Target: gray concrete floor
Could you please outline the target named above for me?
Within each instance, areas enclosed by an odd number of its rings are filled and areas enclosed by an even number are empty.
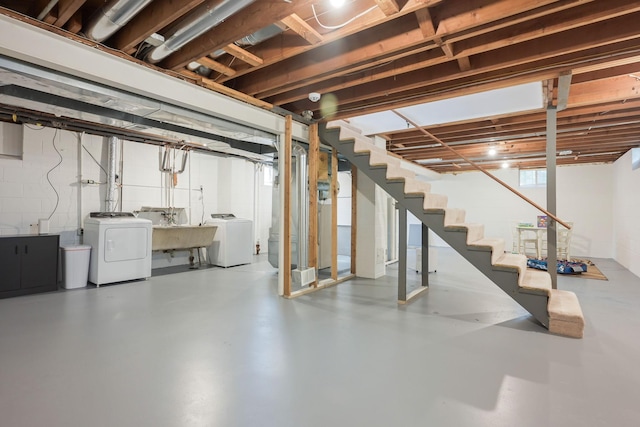
[[[394,272],[379,280],[358,279],[290,301],[276,296],[277,276],[262,255],[253,264],[228,269],[214,268],[154,277],[145,281],[0,300],[0,426],[7,426],[403,426],[638,426],[640,421],[640,339],[640,280],[612,260],[594,260],[610,281],[598,281],[561,277],[560,287],[578,293],[587,321],[584,340],[577,340],[550,335],[521,308],[451,250],[439,250],[438,272],[430,275],[430,291],[408,306],[397,306]],[[409,271],[409,282],[417,283],[418,275]]]

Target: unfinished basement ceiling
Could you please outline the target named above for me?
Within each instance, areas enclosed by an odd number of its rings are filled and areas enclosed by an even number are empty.
[[[137,0],[138,11],[118,24],[113,33],[100,42],[108,51],[207,88],[228,93],[297,114],[310,110],[314,119],[349,118],[530,83],[539,83],[544,103],[536,110],[498,112],[486,117],[460,117],[449,122],[428,125],[427,130],[446,141],[456,144],[466,155],[484,163],[490,169],[500,164],[486,155],[489,145],[498,145],[500,160],[508,159],[514,167],[544,167],[545,138],[544,107],[555,102],[557,79],[562,72],[572,75],[567,109],[559,114],[559,164],[613,162],[631,147],[638,147],[640,52],[640,3],[634,0],[589,1],[585,0],[348,0],[338,9],[328,0],[260,0],[239,2],[218,0]],[[85,33],[94,26],[100,7],[128,3],[123,0],[1,1],[2,13],[86,43]],[[468,170],[468,166],[409,129],[383,131],[391,150],[414,161],[428,161],[427,167],[440,172]],[[150,55],[163,40],[174,40],[175,51],[150,64]],[[211,27],[193,24],[204,14],[214,14]],[[311,91],[322,95],[318,103],[308,99]],[[421,123],[429,120],[419,114],[411,118]],[[188,32],[192,40],[180,36]]]

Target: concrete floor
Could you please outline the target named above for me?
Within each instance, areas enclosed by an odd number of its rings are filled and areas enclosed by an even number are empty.
[[[56,426],[368,426],[637,426],[639,422],[640,358],[640,280],[612,260],[595,260],[609,282],[562,277],[559,287],[577,292],[587,320],[584,340],[577,340],[550,335],[509,298],[451,250],[439,250],[438,272],[430,275],[430,291],[408,306],[397,306],[394,272],[377,281],[360,279],[293,300],[276,297],[277,277],[262,255],[251,265],[226,269],[214,268],[154,277],[146,281],[0,300],[0,426]],[[417,283],[417,276],[410,271],[409,279]]]

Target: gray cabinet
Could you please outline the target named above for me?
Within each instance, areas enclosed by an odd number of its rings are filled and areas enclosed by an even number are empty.
[[[10,297],[57,290],[58,249],[59,235],[39,235],[37,236],[12,236],[0,237],[0,298]]]

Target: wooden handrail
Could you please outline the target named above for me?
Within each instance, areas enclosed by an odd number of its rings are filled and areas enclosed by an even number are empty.
[[[476,169],[483,173],[518,196],[519,197],[560,224],[568,229],[572,229],[570,225],[534,202],[503,181],[493,175],[481,166],[477,164],[441,140],[418,125],[413,121],[395,110],[391,110],[397,115],[413,126],[424,134],[452,152],[470,164]]]

